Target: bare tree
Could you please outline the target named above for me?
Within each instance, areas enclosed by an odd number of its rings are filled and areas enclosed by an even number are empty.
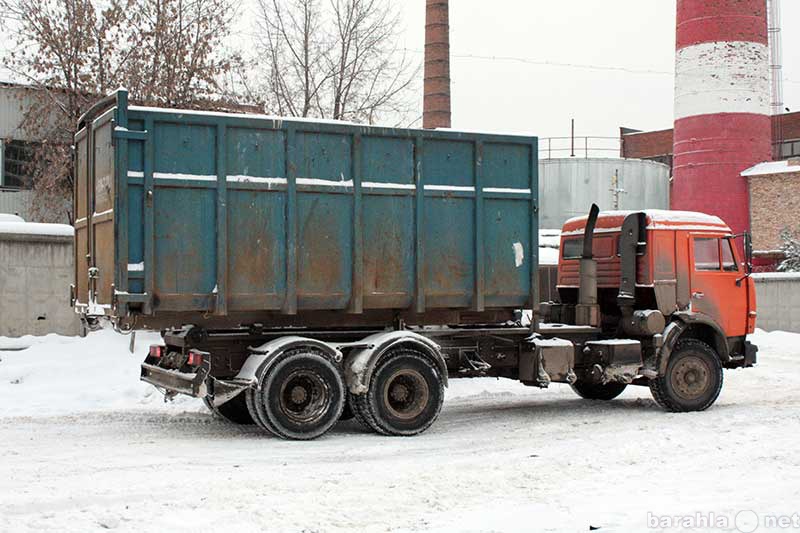
[[[188,106],[218,96],[221,91],[217,82],[238,58],[224,50],[222,43],[229,34],[234,8],[231,0],[0,0],[3,26],[14,35],[13,49],[4,58],[5,66],[32,87],[27,94],[34,102],[25,112],[22,128],[29,138],[36,139],[28,171],[31,176],[35,199],[30,211],[40,220],[62,219],[65,206],[72,221],[70,198],[73,184],[71,143],[78,118],[92,103],[121,84],[131,89],[131,99],[141,102]]]
[[[371,123],[391,117],[401,121],[410,110],[409,90],[419,71],[419,66],[412,63],[398,44],[401,31],[399,13],[387,0],[259,0],[258,32],[259,70],[263,84],[263,99],[268,110],[284,115],[326,118]]]
[[[221,96],[220,81],[238,60],[238,56],[223,47],[224,41],[230,35],[232,23],[236,10],[230,0],[137,0],[135,9],[129,16],[130,29],[127,36],[128,47],[121,58],[124,82],[135,99],[145,102],[170,106],[191,106],[208,99]]]

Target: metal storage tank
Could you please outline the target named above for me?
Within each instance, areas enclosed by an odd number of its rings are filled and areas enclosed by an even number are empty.
[[[610,158],[560,158],[540,160],[539,166],[540,228],[560,228],[567,219],[575,216],[587,214],[592,203],[596,203],[603,210],[669,209],[669,189],[670,169],[668,165],[646,160]],[[618,178],[616,187],[613,180],[616,174]]]

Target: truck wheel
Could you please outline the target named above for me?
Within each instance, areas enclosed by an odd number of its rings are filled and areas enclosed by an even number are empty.
[[[341,368],[318,351],[310,348],[299,348],[285,353],[259,377],[260,388],[248,390],[251,415],[254,409],[261,427],[282,438],[300,440],[314,439],[322,435],[334,426],[341,416],[345,401],[345,385]]]
[[[412,349],[400,348],[385,355],[377,365],[372,375],[367,393],[351,397],[351,404],[356,418],[362,423],[379,433],[386,435],[412,436],[425,431],[437,418],[441,410],[444,397],[444,383],[437,367],[421,353]]]
[[[654,399],[664,409],[671,412],[704,411],[715,402],[720,393],[723,382],[723,369],[717,353],[707,344],[695,339],[688,339],[679,342],[671,355],[665,375],[650,380],[649,386]]]
[[[255,423],[248,410],[245,393],[241,393],[230,400],[218,406],[214,406],[212,402],[207,398],[202,399],[205,404],[213,414],[222,418],[231,423],[242,425],[251,425]]]
[[[599,383],[583,382],[579,381],[571,385],[572,389],[582,398],[590,400],[597,400],[608,401],[613,399],[620,395],[625,389],[627,385],[623,383],[610,382],[605,384]]]

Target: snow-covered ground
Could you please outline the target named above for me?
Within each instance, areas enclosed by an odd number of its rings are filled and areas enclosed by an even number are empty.
[[[691,531],[684,526],[726,520],[732,532],[738,511],[755,511],[764,520],[769,516],[790,518],[800,510],[800,334],[758,332],[754,339],[761,347],[759,367],[726,373],[721,399],[707,413],[665,414],[654,405],[646,388],[631,387],[617,400],[607,403],[582,401],[563,385],[540,392],[506,380],[453,380],[439,421],[425,434],[413,438],[385,438],[363,431],[353,422],[342,423],[319,441],[289,443],[212,418],[198,400],[185,399],[165,405],[158,393],[138,381],[138,368],[145,347],[158,337],[154,334],[138,334],[136,356],[128,352],[129,338],[104,330],[85,339],[55,337],[0,340],[0,349],[30,347],[21,351],[0,351],[0,531]],[[741,527],[752,513],[739,514]]]

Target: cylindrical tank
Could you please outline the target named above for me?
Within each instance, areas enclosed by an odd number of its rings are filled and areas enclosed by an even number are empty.
[[[771,160],[771,143],[769,61],[766,0],[677,0],[677,41],[675,90],[674,179],[671,194],[671,208],[679,210],[699,211],[720,216],[736,232],[749,230],[749,199],[746,179],[740,176],[741,171],[757,163]]]
[[[449,42],[449,9],[448,0],[426,0],[426,9],[424,80],[423,123],[424,129],[447,128],[451,127],[450,51]]]
[[[597,203],[601,210],[669,209],[669,187],[670,169],[668,165],[646,160],[609,158],[559,158],[540,160],[539,168],[540,228],[560,229],[567,219],[588,213],[592,203]]]

